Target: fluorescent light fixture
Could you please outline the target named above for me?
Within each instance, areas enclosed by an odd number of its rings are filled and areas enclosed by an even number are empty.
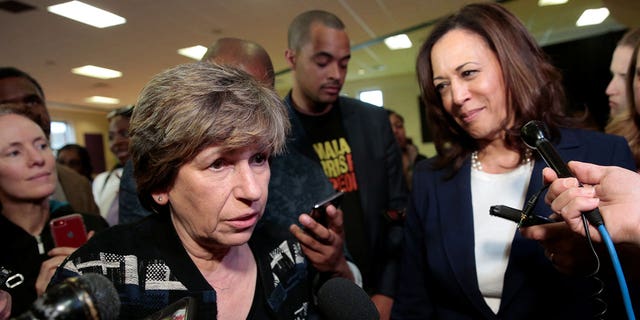
[[[47,7],[47,10],[52,13],[83,23],[99,28],[104,28],[126,23],[126,19],[122,17],[79,1],[72,1]]]
[[[408,36],[405,34],[401,34],[393,36],[384,39],[384,42],[390,50],[394,50],[410,48],[412,47],[412,43]]]
[[[593,25],[602,23],[609,15],[609,9],[602,7],[604,8],[593,9],[589,9],[585,10],[577,21],[576,24],[577,27],[584,26]]]
[[[538,2],[538,6],[542,7],[544,6],[548,6],[564,4],[568,2],[568,0],[539,0]]]
[[[90,103],[105,104],[119,104],[120,100],[116,98],[107,97],[101,96],[93,96],[85,99],[85,101]]]
[[[201,45],[197,45],[191,47],[179,49],[177,52],[181,55],[188,57],[195,60],[199,60],[203,57],[207,50],[207,47],[205,47]]]
[[[122,72],[118,71],[91,65],[85,65],[87,66],[78,67],[71,70],[73,74],[76,74],[96,78],[103,79],[107,79],[118,78],[122,76]]]

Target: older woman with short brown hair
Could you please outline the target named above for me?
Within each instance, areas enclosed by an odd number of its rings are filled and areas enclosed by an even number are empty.
[[[305,318],[312,312],[310,274],[298,243],[289,233],[287,227],[272,224],[256,227],[264,212],[270,175],[269,156],[282,151],[289,126],[286,111],[276,93],[243,72],[232,68],[204,63],[196,63],[178,66],[158,74],[144,88],[136,104],[130,126],[130,149],[139,196],[143,205],[156,213],[134,224],[117,226],[91,241],[70,258],[59,272],[57,280],[79,273],[100,272],[113,281],[122,301],[121,318],[142,318],[185,296],[189,296],[197,300],[200,317],[227,319],[266,318],[290,319]]]

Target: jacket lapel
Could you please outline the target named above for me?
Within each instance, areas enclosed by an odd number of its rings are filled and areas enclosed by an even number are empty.
[[[474,228],[473,223],[470,181],[470,161],[468,158],[453,179],[440,182],[437,186],[437,199],[441,199],[438,210],[440,227],[443,232],[443,244],[447,256],[447,260],[455,276],[457,283],[471,304],[488,318],[494,317],[493,313],[484,300],[478,286],[475,258]]]
[[[545,259],[543,248],[535,241],[525,238],[518,232],[516,232],[512,245],[509,263],[506,271],[501,304],[501,308],[513,302],[517,301],[518,292],[522,289],[529,275],[523,272],[523,269],[515,266],[524,261],[530,260],[533,253],[539,255],[539,259]],[[566,162],[573,159],[584,159],[584,150],[575,135],[570,131],[562,131],[561,139],[558,143],[554,144],[562,159]],[[528,201],[537,192],[543,187],[542,171],[547,165],[543,159],[537,156],[527,192],[527,196],[525,201]],[[537,215],[548,216],[552,213],[549,207],[544,200],[546,191],[539,196],[533,211]]]

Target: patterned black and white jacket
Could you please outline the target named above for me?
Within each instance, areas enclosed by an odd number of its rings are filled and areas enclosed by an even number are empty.
[[[153,214],[136,223],[115,226],[94,237],[85,245],[73,253],[58,269],[50,285],[58,283],[67,278],[87,273],[99,273],[111,280],[119,294],[121,302],[120,319],[140,319],[153,313],[186,296],[194,297],[198,318],[214,319],[217,314],[215,291],[203,277],[181,244],[168,214]],[[258,277],[249,319],[315,319],[312,284],[315,273],[308,265],[298,242],[289,232],[287,226],[278,226],[270,222],[256,228],[249,243],[258,267]]]

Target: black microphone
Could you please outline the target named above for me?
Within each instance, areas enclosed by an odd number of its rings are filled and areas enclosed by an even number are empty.
[[[375,306],[365,291],[353,282],[344,278],[337,277],[328,280],[322,285],[318,291],[317,298],[319,310],[324,319],[341,320],[378,320],[380,316]]]
[[[120,308],[120,302],[118,294],[112,283],[105,277],[99,274],[93,273],[89,273],[81,276],[69,278],[58,284],[49,288],[46,292],[33,303],[29,310],[16,318],[16,320],[38,320],[45,319],[54,320],[70,319],[113,320],[118,319]]]
[[[559,178],[564,178],[573,177],[572,173],[566,164],[562,159],[552,144],[547,138],[549,134],[546,125],[540,121],[531,120],[521,128],[521,137],[527,146],[537,151],[547,164],[550,167],[555,171]],[[588,212],[583,213],[590,223],[596,227],[604,223],[598,208],[595,209]]]

